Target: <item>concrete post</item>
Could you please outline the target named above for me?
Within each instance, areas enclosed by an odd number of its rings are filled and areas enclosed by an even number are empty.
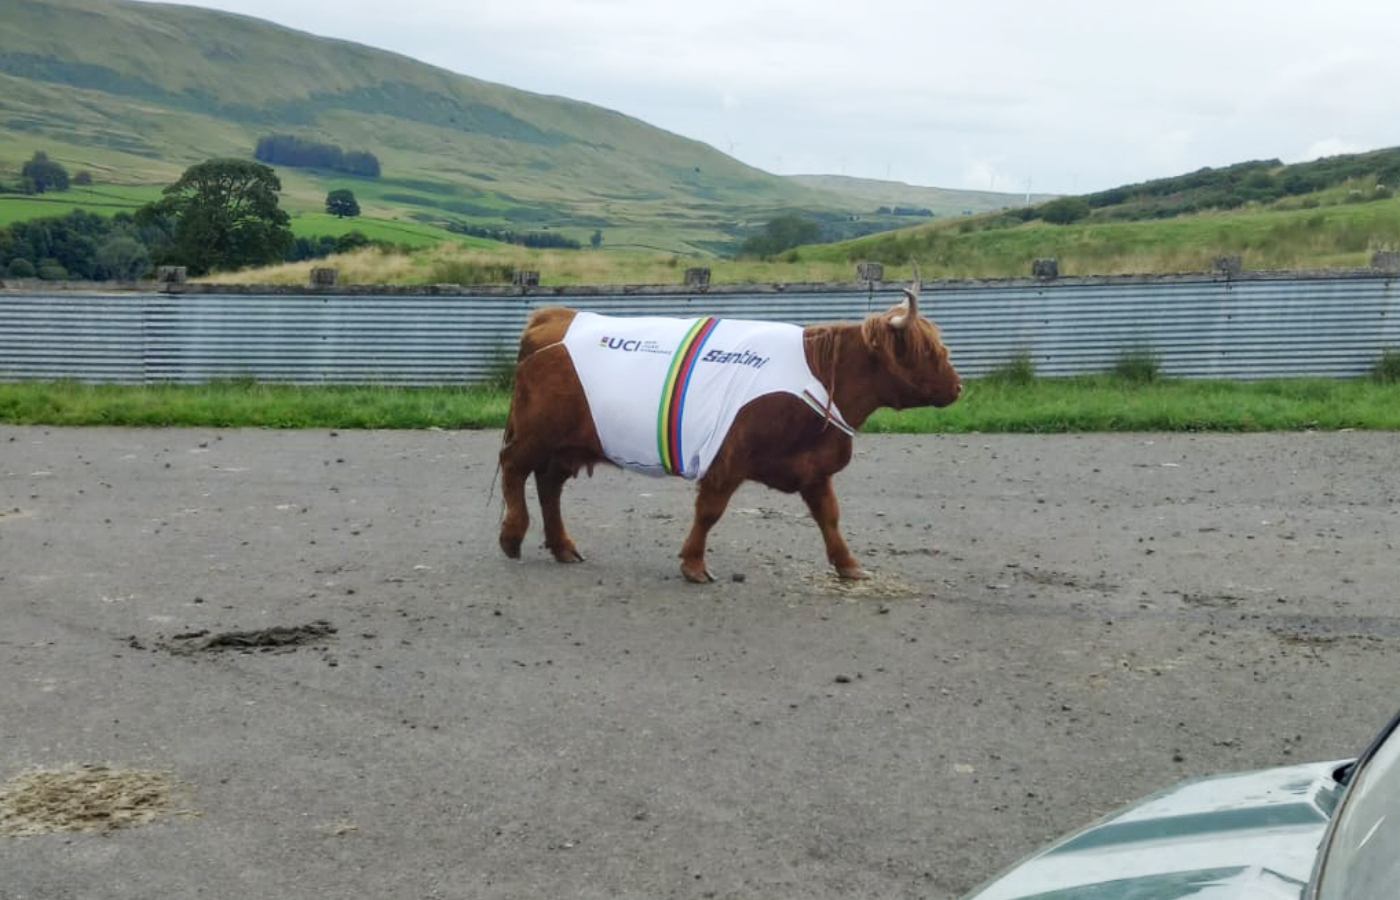
[[[883,282],[883,266],[880,262],[866,261],[862,261],[857,264],[857,277],[859,281],[876,282]]]
[[[1388,250],[1378,250],[1373,253],[1371,260],[1370,267],[1389,273],[1400,273],[1400,251]]]
[[[1215,258],[1212,265],[1212,269],[1215,274],[1222,275],[1228,278],[1234,278],[1239,276],[1243,273],[1242,257],[1238,255],[1228,255]]]

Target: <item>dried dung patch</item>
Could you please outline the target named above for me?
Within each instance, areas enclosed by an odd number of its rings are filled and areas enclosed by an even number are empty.
[[[59,832],[105,832],[149,823],[163,817],[196,815],[194,811],[182,805],[185,788],[167,772],[119,769],[98,765],[82,765],[50,770],[39,769],[22,774],[0,785],[0,836],[29,836]]]
[[[1315,648],[1336,645],[1375,649],[1384,649],[1385,643],[1381,637],[1373,635],[1341,633],[1328,633],[1303,630],[1290,630],[1271,627],[1270,632],[1283,644]]]
[[[317,620],[305,625],[293,626],[278,626],[246,631],[229,631],[214,633],[204,630],[177,635],[157,643],[159,648],[178,655],[189,655],[206,652],[235,651],[247,653],[294,649],[301,646],[320,643],[336,633],[337,629],[329,621]]]
[[[851,600],[872,599],[899,599],[919,596],[922,592],[897,575],[872,572],[869,578],[861,580],[851,580],[843,579],[832,573],[809,577],[809,582],[818,590],[824,593],[845,597]]]

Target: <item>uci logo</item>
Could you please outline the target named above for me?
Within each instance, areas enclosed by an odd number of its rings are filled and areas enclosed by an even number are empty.
[[[603,336],[599,341],[599,349],[620,350],[624,352],[637,352],[670,355],[675,348],[668,348],[660,346],[657,341],[650,340],[629,339]]]

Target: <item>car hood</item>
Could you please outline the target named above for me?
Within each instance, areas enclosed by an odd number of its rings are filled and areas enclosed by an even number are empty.
[[[1187,782],[1147,798],[1037,853],[970,895],[965,900],[1190,900],[1298,900],[1306,887],[1321,840],[1343,788],[1331,776],[1345,760],[1219,776]]]

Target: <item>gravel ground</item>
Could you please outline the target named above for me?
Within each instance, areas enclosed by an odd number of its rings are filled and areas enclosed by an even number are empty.
[[[0,428],[0,783],[37,767],[99,764],[170,773],[198,813],[108,833],[0,837],[0,899],[25,898],[776,898],[957,896],[1045,841],[1143,794],[1195,775],[1353,755],[1395,709],[1400,435],[1381,434],[861,437],[855,462],[837,481],[848,538],[876,579],[850,588],[828,577],[818,535],[797,498],[744,488],[712,536],[710,587],[683,583],[675,557],[688,525],[690,486],[604,470],[567,488],[565,514],[588,563],[564,567],[549,560],[532,528],[524,562],[507,562],[495,547],[500,497],[489,497],[499,433]]]

